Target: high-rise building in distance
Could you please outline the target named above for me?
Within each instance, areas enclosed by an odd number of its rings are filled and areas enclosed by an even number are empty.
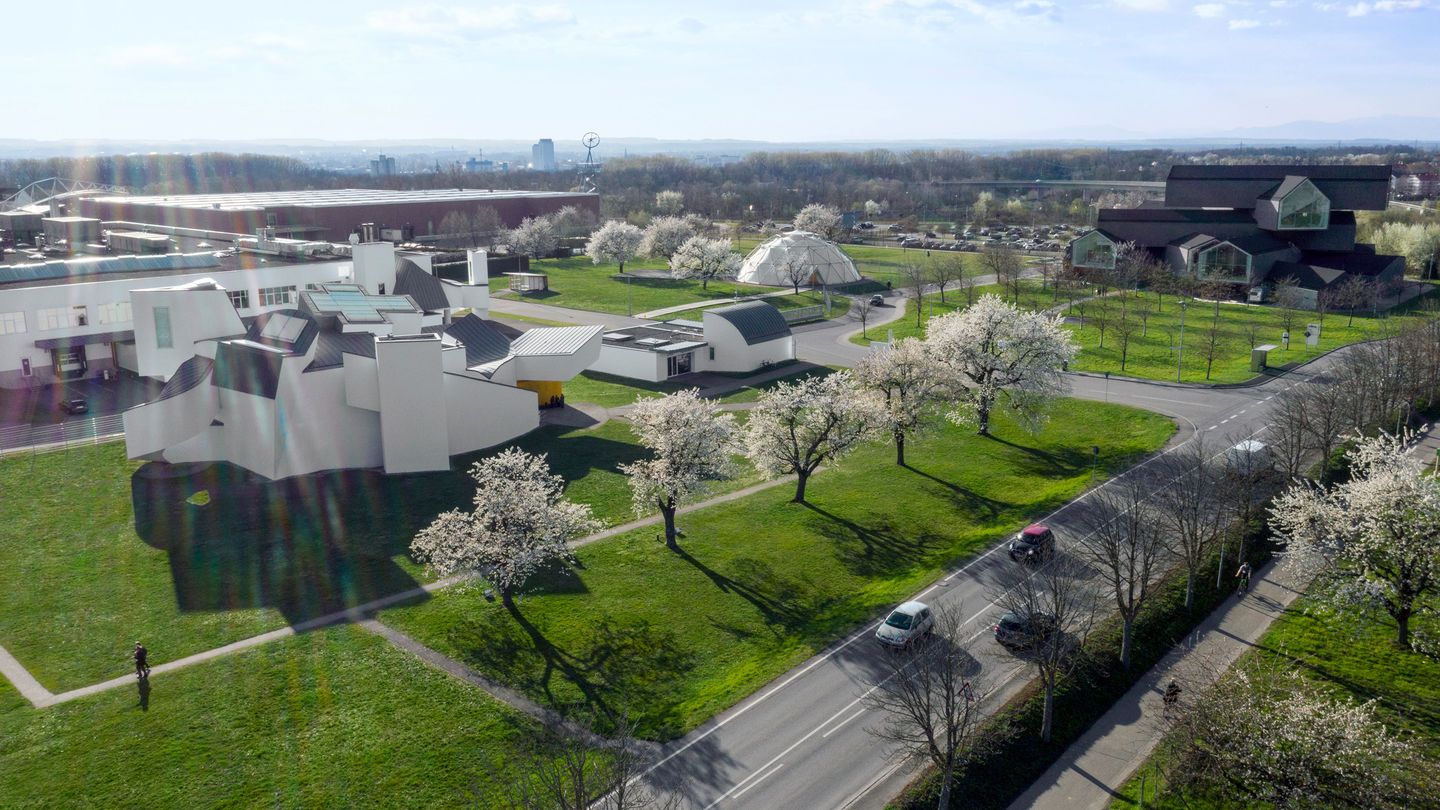
[[[531,168],[537,171],[555,171],[557,167],[553,140],[548,138],[542,138],[536,144],[532,145],[532,155]]]

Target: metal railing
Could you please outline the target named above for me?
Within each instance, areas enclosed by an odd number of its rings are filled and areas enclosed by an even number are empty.
[[[63,450],[82,445],[95,445],[123,438],[124,430],[122,414],[112,414],[80,420],[71,420],[45,425],[14,425],[0,428],[0,456],[43,453]]]
[[[793,324],[819,320],[823,320],[825,316],[825,309],[824,304],[780,310],[787,324]]]

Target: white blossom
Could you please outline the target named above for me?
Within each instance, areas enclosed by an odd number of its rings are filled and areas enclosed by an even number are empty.
[[[473,511],[450,510],[438,516],[433,523],[418,533],[410,547],[417,559],[442,576],[474,571],[494,586],[507,605],[529,577],[553,562],[574,560],[567,543],[599,529],[589,507],[563,499],[564,479],[551,473],[544,455],[537,456],[512,448],[476,463],[469,472],[477,484]]]
[[[794,219],[793,224],[796,230],[803,231],[816,234],[826,239],[833,239],[840,228],[841,222],[841,215],[835,208],[817,203],[812,203],[801,209]]]
[[[640,252],[649,257],[668,260],[688,240],[697,234],[694,224],[684,218],[673,216],[661,216],[653,219],[645,230]]]
[[[738,274],[743,258],[732,249],[732,242],[728,239],[713,239],[702,236],[692,236],[669,258],[672,276],[678,279],[699,279],[702,283],[702,289],[708,289],[708,282],[713,279],[733,277]]]
[[[667,545],[675,548],[674,514],[680,505],[706,492],[711,482],[731,477],[736,471],[732,456],[739,451],[734,416],[722,412],[718,403],[700,397],[695,388],[664,397],[637,400],[629,416],[639,443],[651,451],[653,457],[619,466],[629,478],[636,515],[644,515],[659,507],[665,519]]]
[[[761,472],[768,475],[796,474],[797,480],[796,502],[804,502],[806,485],[810,476],[822,465],[839,459],[872,436],[881,419],[880,409],[874,397],[856,389],[849,372],[838,372],[824,377],[813,377],[795,382],[781,382],[760,396],[746,426],[746,454]]]
[[[548,217],[537,217],[535,218],[526,218],[515,228],[508,233],[507,238],[511,251],[517,254],[537,258],[547,257],[557,248],[559,236],[553,221]]]
[[[959,400],[948,416],[959,424],[977,423],[980,434],[988,434],[990,413],[1003,393],[1011,407],[1025,422],[1038,425],[1048,400],[1067,391],[1061,371],[1075,356],[1079,349],[1062,326],[1063,317],[1022,310],[989,293],[967,309],[948,313],[929,321],[927,343],[939,361],[956,377]]]
[[[875,350],[863,357],[852,370],[857,386],[876,394],[880,402],[881,429],[889,433],[896,443],[897,463],[903,465],[906,438],[917,433],[934,414],[936,406],[949,392],[946,376],[938,366],[925,343],[918,338],[906,338],[896,342],[892,348]]]
[[[638,255],[644,234],[640,228],[618,220],[610,220],[595,231],[587,242],[585,250],[594,264],[614,263],[619,265],[619,271],[624,272],[624,263]]]
[[[673,190],[658,191],[655,197],[655,210],[663,215],[672,216],[678,215],[684,207],[684,193]]]
[[[1305,484],[1294,485],[1277,499],[1272,509],[1274,527],[1287,544],[1284,562],[1299,573],[1326,577],[1332,587],[1319,589],[1322,595],[1338,604],[1359,599],[1380,605],[1398,624],[1397,644],[1409,646],[1409,618],[1433,597],[1440,585],[1440,482],[1425,473],[1422,463],[1409,454],[1406,437],[1384,435],[1361,440],[1347,455],[1351,469],[1351,479],[1327,488]]]

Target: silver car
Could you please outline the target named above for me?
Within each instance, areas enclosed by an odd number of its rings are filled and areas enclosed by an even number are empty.
[[[931,632],[934,621],[932,612],[926,604],[918,601],[907,601],[894,609],[876,631],[876,638],[882,643],[892,647],[905,647],[916,639]]]

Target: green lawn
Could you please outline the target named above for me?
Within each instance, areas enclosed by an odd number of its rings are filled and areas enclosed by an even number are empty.
[[[6,595],[0,615],[0,642],[52,692],[70,689],[126,673],[130,645],[143,639],[157,664],[413,587],[425,576],[408,558],[408,544],[415,533],[445,509],[470,506],[474,487],[462,472],[485,453],[455,459],[454,473],[395,476],[355,469],[275,482],[260,481],[231,466],[210,467],[202,476],[159,481],[137,473],[143,465],[126,459],[121,442],[32,457],[0,460],[0,592]],[[612,525],[633,519],[628,486],[615,466],[643,455],[626,423],[613,421],[591,430],[544,427],[513,444],[548,456],[552,469],[566,479],[569,498],[592,505],[598,518]],[[756,480],[752,473],[719,488],[738,487]],[[203,490],[210,495],[204,506],[188,500]]]
[[[705,290],[698,281],[648,277],[637,277],[627,281],[614,278],[619,269],[613,265],[595,265],[590,259],[583,257],[531,261],[531,271],[548,274],[550,289],[544,293],[515,296],[515,300],[623,315],[627,313],[627,293],[630,297],[630,312],[637,313],[661,308],[733,297],[737,291],[742,295],[774,291],[773,287],[739,284],[728,281],[712,281]],[[643,260],[628,263],[625,271],[662,270],[667,266],[663,261]],[[508,289],[509,279],[503,275],[489,280],[492,293]]]
[[[291,638],[151,679],[148,706],[142,707],[137,687],[129,686],[42,710],[33,709],[0,677],[0,805],[11,807],[269,807],[494,806],[495,773],[511,775],[533,732],[529,721],[476,689],[434,669],[362,629],[346,626]]]
[[[654,737],[672,737],[692,728],[938,575],[947,566],[986,547],[1004,533],[1076,496],[1090,481],[1089,446],[1100,445],[1102,471],[1122,467],[1163,444],[1174,429],[1169,419],[1117,406],[1066,400],[1040,435],[1030,436],[1002,417],[994,438],[982,438],[960,428],[947,427],[907,449],[911,468],[895,467],[891,446],[873,445],[811,482],[809,506],[790,503],[791,487],[776,488],[680,518],[683,553],[669,553],[650,527],[583,548],[576,569],[553,573],[521,600],[515,616],[475,590],[442,593],[424,604],[388,610],[380,618],[544,702],[566,710],[585,703],[626,704]]]
[[[825,304],[825,300],[822,293],[807,290],[800,293],[766,297],[764,300],[779,309],[784,310]],[[849,312],[851,302],[848,297],[832,293],[830,297],[831,305],[825,319],[841,318]],[[702,307],[663,315],[658,319],[666,321],[680,319],[699,321],[703,319],[703,313],[708,307]],[[718,304],[714,306],[724,306],[727,304]]]
[[[1071,370],[1110,373],[1147,379],[1175,380],[1178,351],[1171,347],[1179,343],[1180,307],[1172,295],[1160,300],[1150,292],[1135,293],[1126,306],[1127,316],[1139,325],[1129,341],[1123,371],[1121,365],[1120,337],[1114,325],[1120,315],[1120,302],[1111,296],[1103,347],[1095,318],[1099,304],[1093,300],[1071,306],[1063,293],[1057,300],[1053,290],[1043,290],[1038,279],[1021,282],[1020,307],[1039,310],[1063,305],[1068,327],[1082,348]],[[1283,314],[1277,307],[1234,303],[1219,305],[1218,322],[1214,303],[1196,302],[1186,307],[1182,380],[1188,382],[1233,383],[1251,379],[1249,325],[1255,324],[1257,344],[1282,344]],[[1313,312],[1298,312],[1293,319],[1290,349],[1277,348],[1268,355],[1271,367],[1306,362],[1335,348],[1378,336],[1387,326],[1388,318],[1326,314],[1318,347],[1304,346],[1305,324],[1320,321]],[[966,307],[964,290],[948,290],[944,305],[936,294],[926,294],[918,328],[913,309],[897,321],[869,330],[869,340],[856,334],[850,340],[861,345],[883,339],[892,328],[896,338],[923,337],[929,318]],[[1218,323],[1218,336],[1213,365],[1207,380],[1207,346],[1212,323]],[[1388,316],[1419,317],[1413,302]],[[976,288],[975,295],[1001,292],[996,285]]]
[[[1393,729],[1413,734],[1431,761],[1440,761],[1440,661],[1417,653],[1401,652],[1392,646],[1395,630],[1390,622],[1360,623],[1353,617],[1307,613],[1307,599],[1298,599],[1272,626],[1251,654],[1273,660],[1282,659],[1339,696],[1363,702],[1376,699],[1378,717]],[[1147,779],[1145,808],[1227,808],[1240,806],[1219,796],[1180,795],[1166,790],[1155,800],[1155,772],[1153,767],[1141,768]],[[1112,809],[1135,808],[1139,803],[1140,774],[1136,775],[1111,805]],[[1440,632],[1440,624],[1432,619],[1422,623],[1418,628],[1433,634]]]
[[[639,397],[661,396],[686,388],[681,384],[669,382],[650,382],[593,371],[585,371],[563,384],[564,391],[567,403],[588,402],[610,408],[632,404]]]
[[[1012,296],[996,284],[976,286],[969,294],[963,288],[951,287],[946,289],[943,302],[939,293],[927,293],[923,297],[918,326],[914,301],[906,300],[907,313],[899,319],[868,330],[868,338],[859,333],[851,337],[851,342],[864,346],[876,341],[884,341],[892,329],[896,340],[908,337],[924,337],[926,326],[931,318],[966,308],[970,302],[986,294],[1000,295],[1007,301],[1013,301]],[[1043,287],[1039,280],[1027,279],[1021,282],[1018,303],[1024,309],[1042,310],[1065,304],[1066,298],[1055,299],[1052,288]]]

